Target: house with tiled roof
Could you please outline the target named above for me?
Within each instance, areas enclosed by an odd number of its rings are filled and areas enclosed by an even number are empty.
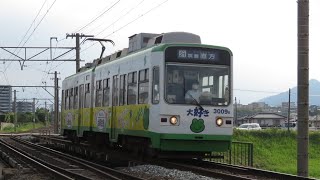
[[[237,124],[250,123],[257,123],[262,127],[277,127],[284,124],[287,120],[287,117],[276,113],[258,113],[252,116],[246,116],[237,120]]]

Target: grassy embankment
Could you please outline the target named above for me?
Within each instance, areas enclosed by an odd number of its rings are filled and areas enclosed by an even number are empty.
[[[35,129],[40,128],[46,126],[42,123],[34,123],[36,124],[30,123],[22,123],[24,124],[19,124],[16,129],[16,131],[17,133],[22,132],[32,131],[35,127]],[[15,132],[14,127],[6,127],[2,130],[0,130],[0,133],[13,133]]]
[[[297,174],[297,132],[277,129],[268,129],[270,130],[252,131],[248,131],[234,130],[233,141],[237,141],[250,142],[254,143],[254,157],[253,161],[255,167],[262,169],[270,170],[280,172],[291,174]],[[320,178],[320,134],[319,130],[314,132],[309,132],[309,176],[311,177]]]

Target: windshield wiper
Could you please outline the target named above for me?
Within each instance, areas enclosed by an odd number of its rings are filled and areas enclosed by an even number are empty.
[[[200,103],[189,93],[187,92],[196,103],[197,106],[199,107],[200,111],[203,111],[204,109]]]

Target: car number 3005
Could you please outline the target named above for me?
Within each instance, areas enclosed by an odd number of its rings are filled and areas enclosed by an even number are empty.
[[[213,113],[216,114],[230,114],[230,111],[227,109],[214,109]]]

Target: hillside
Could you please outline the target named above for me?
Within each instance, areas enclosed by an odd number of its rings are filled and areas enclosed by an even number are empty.
[[[316,105],[320,106],[320,96],[312,96],[315,95],[320,95],[320,83],[318,80],[312,79],[309,82],[309,105]],[[270,105],[271,106],[277,106],[281,105],[282,102],[288,102],[288,91],[287,91],[279,94],[267,97],[260,100],[258,101],[260,102],[264,102]],[[291,102],[297,102],[297,86],[291,89]]]

